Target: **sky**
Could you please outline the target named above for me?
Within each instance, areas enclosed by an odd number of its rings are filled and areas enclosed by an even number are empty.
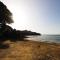
[[[42,34],[60,34],[60,0],[0,0],[1,1],[6,5],[8,9],[12,12],[13,16],[14,23],[10,25],[12,27],[19,30],[28,30],[41,33]]]

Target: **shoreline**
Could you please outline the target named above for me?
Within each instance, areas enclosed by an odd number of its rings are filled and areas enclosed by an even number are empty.
[[[10,42],[9,45],[10,47],[7,49],[0,49],[0,60],[60,60],[60,44],[54,43],[38,42],[36,41],[24,40],[24,41]],[[4,58],[1,58],[2,57]]]

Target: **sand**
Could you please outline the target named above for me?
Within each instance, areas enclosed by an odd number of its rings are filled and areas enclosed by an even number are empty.
[[[0,49],[0,60],[60,60],[60,44],[56,43],[51,43],[41,42],[33,41],[25,40],[27,41],[22,41],[12,42],[8,41],[10,42],[5,42],[5,44],[9,44],[9,48],[4,49]]]

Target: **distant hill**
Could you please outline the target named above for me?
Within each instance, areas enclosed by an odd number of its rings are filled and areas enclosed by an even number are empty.
[[[28,36],[26,35],[42,35],[39,33],[26,30],[22,31],[21,32],[20,30],[21,34]]]
[[[3,30],[3,28],[1,28],[2,30],[1,29],[0,39],[6,39],[4,40],[11,39],[15,40],[22,39],[23,39],[27,37],[27,36],[36,35],[42,35],[39,33],[26,30],[23,31],[14,29],[11,27],[7,25],[5,25]]]

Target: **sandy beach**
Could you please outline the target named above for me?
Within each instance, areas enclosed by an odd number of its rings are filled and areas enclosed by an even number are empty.
[[[60,60],[60,44],[52,43],[41,42],[33,41],[25,40],[27,41],[23,41],[11,42],[6,42],[4,43],[9,45],[9,48],[5,49],[0,49],[0,60]]]

